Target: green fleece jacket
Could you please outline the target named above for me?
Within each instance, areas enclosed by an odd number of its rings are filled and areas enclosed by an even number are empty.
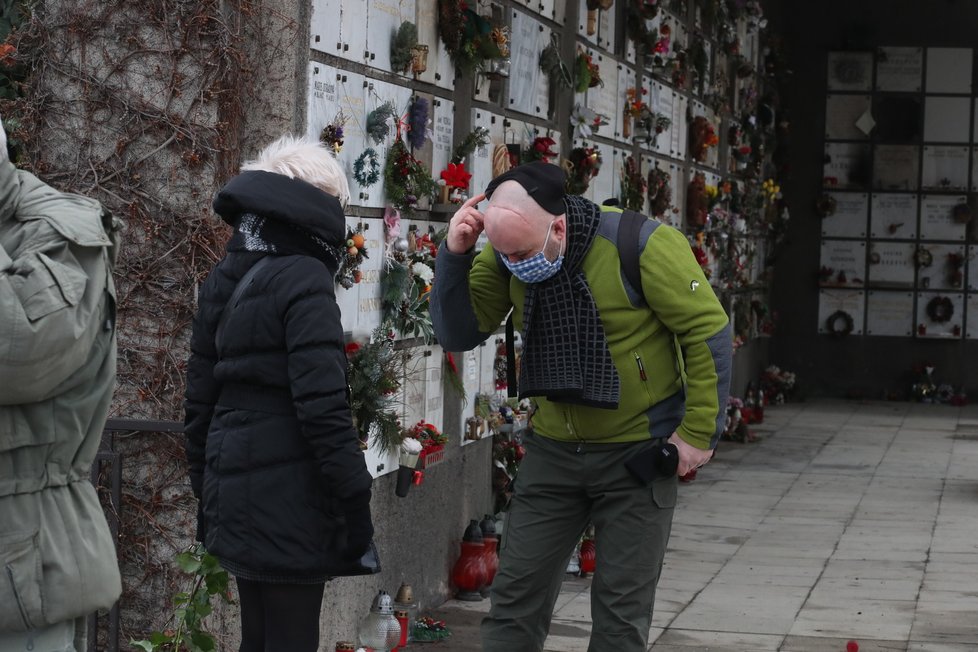
[[[675,431],[685,442],[702,449],[714,448],[723,427],[731,364],[731,339],[727,315],[713,292],[682,233],[653,219],[646,222],[640,234],[642,289],[631,288],[622,271],[616,238],[622,211],[603,206],[600,229],[584,259],[582,267],[596,304],[620,380],[620,403],[612,410],[534,398],[536,409],[532,418],[534,432],[554,439],[575,441],[628,442],[671,435]],[[436,336],[447,351],[470,350],[495,332],[512,309],[516,328],[521,330],[526,286],[500,265],[491,244],[478,253],[454,254],[442,245],[431,296],[431,313]]]

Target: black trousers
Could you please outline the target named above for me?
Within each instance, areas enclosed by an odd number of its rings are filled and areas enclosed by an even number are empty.
[[[239,652],[317,652],[319,645],[319,620],[325,584],[279,584],[256,582],[238,578],[237,583],[240,601],[242,636]]]

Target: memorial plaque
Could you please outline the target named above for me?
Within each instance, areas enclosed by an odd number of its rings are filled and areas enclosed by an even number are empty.
[[[828,91],[871,91],[873,55],[869,52],[829,52],[828,57]]]
[[[327,0],[333,21],[339,18],[341,39],[343,44],[341,52],[335,53],[346,59],[364,64],[369,64],[369,54],[367,50],[367,4],[361,0],[341,0],[340,8]]]
[[[852,320],[852,329],[849,335],[862,335],[864,328],[865,293],[860,291],[823,290],[819,292],[818,334],[829,334],[840,331],[846,317]]]
[[[925,100],[924,123],[924,142],[953,143],[967,143],[970,139],[970,124],[972,120],[971,98],[953,97],[937,97],[927,96]]]
[[[926,89],[927,94],[938,93],[949,93],[970,94],[972,87],[972,70],[973,54],[971,48],[927,48]]]
[[[917,296],[916,328],[915,333],[918,338],[960,339],[963,334],[962,327],[963,319],[964,295],[956,293],[919,292]]]
[[[924,145],[923,150],[922,177],[922,189],[931,190],[963,191],[967,190],[968,182],[968,171],[970,156],[969,146]]]
[[[423,0],[417,3],[417,14],[418,42],[428,46],[428,55],[426,71],[420,74],[419,79],[427,83],[436,85],[441,88],[450,90],[454,89],[454,68],[445,46],[438,34],[437,28],[438,22],[437,2],[430,0]]]
[[[477,127],[484,127],[490,131],[490,141],[488,145],[478,147],[469,158],[470,165],[467,169],[473,175],[470,181],[470,187],[474,193],[482,193],[492,179],[492,155],[495,145],[504,142],[504,119],[500,116],[481,109],[473,108],[471,114],[471,126],[473,130]],[[520,133],[516,142],[521,142],[522,133]],[[533,140],[531,136],[527,144]],[[517,121],[512,121],[515,125]]]
[[[921,97],[893,95],[877,95],[873,101],[872,117],[875,121],[873,136],[877,143],[918,143],[922,138],[923,107]]]
[[[600,153],[602,164],[597,176],[593,177],[590,183],[589,190],[593,193],[594,201],[599,204],[605,200],[616,196],[613,173],[614,166],[613,162],[614,156],[614,147],[603,143],[591,143]]]
[[[822,240],[821,246],[820,265],[825,272],[821,275],[820,284],[824,287],[860,287],[864,284],[866,259],[866,243],[862,241],[838,240]]]
[[[868,284],[874,287],[903,287],[912,288],[914,284],[915,263],[914,256],[916,249],[916,245],[912,243],[884,242],[873,241],[869,243],[868,264]]]
[[[967,326],[966,339],[978,339],[978,295],[974,294],[969,294],[967,297]]]
[[[441,171],[446,169],[453,152],[454,110],[454,101],[436,97],[432,103],[433,142],[432,147],[432,174],[438,179]]]
[[[336,20],[337,5],[342,4],[336,0],[313,0],[311,4],[310,27],[310,48],[322,52],[334,55],[341,56],[343,50],[341,38],[341,21]]]
[[[920,238],[924,240],[965,240],[967,224],[956,222],[953,216],[954,207],[967,202],[967,197],[963,196],[935,195],[921,195]]]
[[[918,195],[909,193],[873,193],[871,200],[871,224],[870,237],[881,239],[912,239],[916,237],[917,231]]]
[[[920,92],[921,88],[923,65],[923,52],[921,47],[880,47],[877,52],[876,73],[876,90],[891,92]]]
[[[830,192],[828,194],[836,200],[836,209],[834,214],[822,218],[822,235],[829,237],[865,237],[867,225],[868,205],[868,194],[864,193]]]
[[[371,67],[386,71],[391,71],[390,52],[391,39],[404,21],[416,22],[416,5],[415,0],[367,0],[366,49],[369,53],[368,57],[365,63]],[[405,74],[400,71],[393,71],[399,74]],[[411,75],[409,70],[406,74]]]
[[[968,265],[967,284],[968,291],[978,291],[978,246],[969,246],[967,250]],[[972,326],[969,327],[978,332],[978,321]]]
[[[523,11],[512,11],[511,61],[509,83],[509,101],[508,108],[525,114],[538,116],[545,113],[547,107],[539,104],[539,88],[549,83],[539,64],[540,53],[550,42],[543,40],[544,32],[542,23]]]
[[[930,254],[932,262],[927,266],[919,266],[917,274],[917,285],[918,289],[943,290],[961,290],[964,286],[964,272],[965,252],[964,245],[923,243],[919,246]]]
[[[875,149],[874,162],[874,188],[884,190],[916,190],[918,186],[919,154],[918,147],[905,145],[877,145]]]
[[[823,167],[823,185],[829,189],[845,189],[862,190],[868,188],[870,163],[870,147],[864,144],[854,143],[825,143],[825,161]]]
[[[353,310],[356,314],[355,329],[368,334],[381,324],[382,313],[380,284],[385,255],[386,237],[383,220],[379,218],[358,218],[355,223],[348,222],[351,227],[361,224],[368,256],[359,268],[362,273],[361,281],[349,290],[337,289],[337,297],[356,288],[357,302]],[[346,308],[342,307],[344,319],[347,319]]]
[[[868,113],[871,117],[871,95],[828,95],[826,103],[826,138],[834,140],[863,140],[867,139],[872,130],[869,124],[861,121]]]
[[[914,323],[913,292],[892,292],[870,291],[867,294],[867,317],[866,334],[877,336],[894,336],[907,337],[913,335]]]

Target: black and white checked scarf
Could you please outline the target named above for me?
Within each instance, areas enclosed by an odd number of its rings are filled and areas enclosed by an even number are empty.
[[[610,409],[618,408],[620,394],[620,380],[608,346],[603,326],[581,266],[597,232],[600,219],[600,208],[593,203],[578,196],[565,196],[567,226],[567,249],[561,269],[551,279],[538,283],[527,284],[523,320],[523,351],[520,364],[519,397],[544,396],[550,400]]]

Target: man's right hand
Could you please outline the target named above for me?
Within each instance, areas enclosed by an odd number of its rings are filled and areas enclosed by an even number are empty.
[[[462,254],[474,247],[484,227],[483,222],[484,216],[475,206],[486,198],[484,192],[467,200],[451,218],[446,239],[446,245],[449,251],[456,254]]]

